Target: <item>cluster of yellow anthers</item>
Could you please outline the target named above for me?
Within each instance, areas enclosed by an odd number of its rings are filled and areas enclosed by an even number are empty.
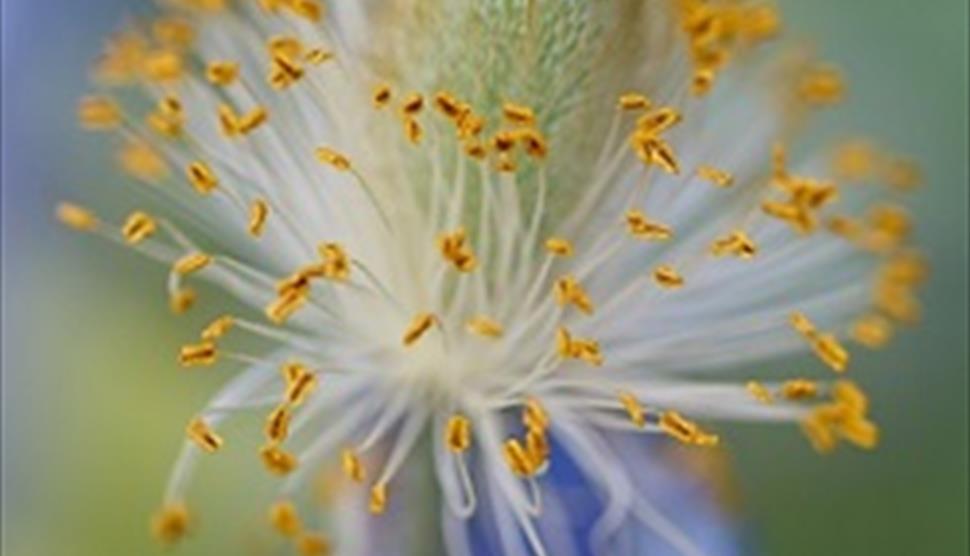
[[[117,157],[120,168],[140,181],[160,183],[170,178],[170,167],[182,167],[186,184],[199,196],[220,196],[246,217],[249,236],[258,240],[272,225],[291,233],[293,224],[270,194],[247,197],[231,184],[237,176],[216,175],[224,166],[197,143],[195,113],[178,85],[192,78],[220,93],[234,87],[247,92],[245,105],[218,102],[210,114],[214,129],[235,146],[273,126],[270,105],[258,103],[240,62],[228,59],[200,60],[191,51],[196,31],[182,13],[152,21],[148,32],[130,31],[114,37],[96,68],[96,76],[104,86],[148,83],[159,94],[145,114],[136,118],[108,93],[82,99],[78,108],[79,123],[88,130],[118,132],[124,138]],[[846,334],[865,347],[878,348],[890,341],[896,322],[909,323],[920,317],[915,290],[926,278],[923,258],[906,246],[912,227],[906,212],[894,204],[877,204],[863,217],[832,213],[841,192],[836,182],[795,175],[789,170],[784,147],[775,146],[765,189],[750,217],[704,239],[701,250],[713,257],[752,261],[764,250],[752,221],[759,217],[802,239],[829,233],[882,260],[873,284],[870,308],[846,330],[820,330],[805,312],[790,312],[790,325],[824,364],[839,374],[847,371],[851,356],[838,338]],[[374,85],[369,102],[379,112],[396,112],[408,148],[421,145],[428,131],[454,130],[457,156],[504,177],[513,177],[526,164],[541,165],[551,154],[536,109],[516,102],[502,102],[489,112],[448,91],[399,93],[388,82]],[[383,297],[396,301],[371,269],[339,243],[322,242],[313,254],[314,238],[306,252],[313,260],[280,279],[256,280],[271,296],[262,309],[272,326],[225,314],[204,327],[197,342],[182,346],[178,361],[185,367],[209,367],[224,358],[251,363],[255,358],[221,349],[224,337],[237,328],[276,340],[294,315],[315,305],[314,286],[325,282],[336,288],[376,288]],[[572,361],[595,367],[607,366],[599,340],[575,335],[617,305],[616,299],[599,299],[583,265],[552,275],[553,264],[587,254],[563,236],[541,238],[545,230],[536,224],[530,235],[547,257],[539,275],[523,293],[523,311],[534,309],[544,286],[552,285],[543,307],[558,314],[539,340],[550,353],[526,364],[543,372]],[[58,219],[76,230],[97,233],[171,265],[167,287],[174,312],[191,309],[197,295],[183,283],[189,276],[208,271],[254,275],[258,273],[228,255],[202,252],[174,223],[137,210],[119,226],[105,224],[91,211],[69,203],[58,207]],[[800,377],[774,385],[751,380],[741,395],[754,406],[792,404],[812,445],[820,452],[830,452],[840,439],[868,448],[876,445],[878,430],[868,418],[866,396],[851,382],[818,383]],[[741,2],[675,1],[693,65],[690,85],[697,96],[708,92],[727,61],[738,52],[775,34],[780,25],[773,9]],[[632,128],[617,139],[625,157],[631,152],[648,168],[730,192],[741,179],[714,164],[682,164],[670,134],[684,119],[674,106],[657,105],[643,93],[631,92],[619,96],[614,117]],[[283,389],[265,418],[264,441],[258,451],[262,464],[274,475],[290,475],[301,463],[290,436],[291,420],[316,389],[321,370],[293,359],[279,366]],[[524,389],[505,408],[521,408],[522,434],[505,437],[499,445],[506,466],[514,477],[531,481],[549,467],[551,418],[555,405]],[[652,392],[609,386],[608,413],[634,429],[661,433],[690,446],[716,446],[720,437],[672,409],[670,401],[641,403]],[[850,142],[837,150],[831,164],[836,180],[886,182],[894,192],[909,190],[920,182],[917,169],[862,142]],[[325,46],[308,46],[295,36],[277,35],[266,40],[265,86],[280,92],[307,81],[309,68],[339,57]],[[436,241],[439,278],[446,272],[477,279],[492,269],[494,256],[471,231],[454,221],[427,234],[427,249]],[[328,554],[330,542],[322,534],[305,529],[293,502],[280,499],[269,511],[269,522],[304,555]],[[795,87],[796,98],[813,107],[836,103],[844,94],[839,72],[820,65],[800,75]],[[386,225],[390,221],[363,176],[367,167],[329,145],[299,153],[355,180]],[[398,345],[413,354],[428,333],[453,334],[446,306],[410,314]],[[675,227],[648,215],[633,201],[620,220],[634,244],[671,242]],[[474,415],[454,410],[441,430],[445,448],[463,464],[473,442]],[[190,512],[180,500],[172,500],[156,515],[151,527],[160,541],[175,542],[191,528]],[[665,291],[683,289],[695,276],[682,258],[654,263],[643,280]],[[511,334],[497,316],[484,311],[460,320],[468,334],[495,341],[523,336],[521,323],[510,322]],[[317,24],[324,16],[323,4],[315,0],[259,0],[264,12]],[[217,453],[225,443],[205,413],[193,418],[185,429],[188,439],[203,453]],[[350,482],[365,484],[369,476],[363,450],[348,443],[341,453],[342,470]],[[389,472],[383,472],[370,486],[369,511],[379,515],[387,509]],[[173,0],[179,7],[216,13],[229,9],[229,0]],[[155,239],[163,234],[175,248]]]

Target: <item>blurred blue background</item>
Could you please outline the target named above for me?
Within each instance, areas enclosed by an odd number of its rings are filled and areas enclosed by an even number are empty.
[[[97,199],[99,207],[122,207],[128,193],[112,177],[108,155],[83,138],[74,125],[74,106],[86,88],[86,68],[103,40],[135,3],[119,0],[8,0],[3,3],[3,383],[4,550],[12,556],[59,554],[139,554],[160,552],[146,536],[146,517],[155,508],[186,420],[220,380],[216,375],[194,377],[190,384],[175,368],[172,353],[187,336],[186,322],[158,316],[168,314],[158,269],[124,251],[64,232],[52,222],[51,209],[60,198]],[[818,458],[791,429],[740,428],[727,432],[741,493],[740,510],[764,553],[784,555],[926,555],[967,553],[967,239],[968,143],[967,4],[965,0],[812,0],[781,0],[780,5],[791,33],[813,38],[822,56],[837,61],[851,77],[851,108],[839,113],[837,125],[864,130],[922,162],[928,186],[913,197],[921,241],[930,255],[934,273],[925,294],[925,323],[901,336],[889,350],[860,356],[855,377],[870,387],[876,419],[884,426],[884,443],[876,453],[841,452],[832,457]],[[251,469],[206,475],[203,488],[212,490],[210,532],[223,524],[233,535],[204,535],[180,552],[184,554],[239,553],[241,513],[219,512],[247,494],[234,487]]]

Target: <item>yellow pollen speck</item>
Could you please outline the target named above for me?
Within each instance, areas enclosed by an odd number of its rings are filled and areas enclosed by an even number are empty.
[[[407,116],[414,116],[421,112],[424,105],[424,98],[420,93],[412,92],[407,95],[402,101],[400,110],[402,115]]]
[[[575,253],[571,242],[563,238],[555,237],[551,237],[545,241],[545,248],[550,254],[563,257],[570,257]]]
[[[195,37],[195,33],[191,24],[186,20],[176,17],[163,17],[152,22],[152,33],[158,43],[164,46],[178,49],[182,49],[191,45]]]
[[[746,384],[746,388],[753,398],[758,401],[764,403],[772,403],[773,399],[770,391],[762,384],[756,381],[750,381]]]
[[[268,512],[268,520],[271,526],[281,535],[288,537],[293,537],[300,533],[302,526],[298,513],[292,502],[286,501],[278,501],[271,506]]]
[[[169,171],[168,164],[158,152],[145,142],[138,140],[130,140],[117,151],[117,162],[122,171],[135,178],[147,182],[156,182],[168,175]]]
[[[199,448],[208,453],[215,453],[223,446],[223,439],[210,428],[202,419],[197,417],[192,420],[187,427],[186,431],[188,438],[196,444]]]
[[[418,121],[412,117],[405,117],[403,121],[404,133],[408,140],[415,145],[420,144],[423,137],[423,129]]]
[[[173,271],[178,274],[183,275],[191,274],[203,269],[210,264],[212,260],[212,256],[202,253],[190,253],[177,260],[173,266]]]
[[[254,237],[261,237],[269,214],[269,206],[266,199],[256,199],[250,204],[248,228],[248,232]]]
[[[218,355],[218,351],[214,342],[210,341],[204,341],[198,344],[191,344],[183,346],[180,350],[179,357],[179,364],[185,367],[202,366],[211,366],[217,361]]]
[[[99,221],[96,215],[87,209],[78,205],[67,203],[60,203],[57,207],[56,212],[56,216],[59,221],[66,226],[78,231],[89,232],[98,228]]]
[[[146,78],[152,81],[163,83],[169,83],[179,80],[182,76],[184,71],[182,58],[176,51],[163,49],[150,52],[144,57],[142,69]]]
[[[206,77],[212,84],[220,86],[228,86],[235,82],[239,73],[239,63],[228,61],[213,61],[208,64],[206,70]]]
[[[655,268],[653,272],[653,277],[656,283],[660,286],[667,289],[677,289],[682,287],[685,282],[682,276],[670,265],[662,265]]]
[[[298,463],[296,456],[283,450],[273,443],[260,448],[260,455],[264,465],[269,472],[276,475],[286,475],[290,473],[297,467]]]
[[[402,337],[402,344],[405,346],[410,346],[417,342],[437,321],[436,315],[430,313],[420,313],[413,318],[406,329]]]
[[[86,97],[80,101],[77,112],[78,121],[84,129],[97,131],[115,129],[122,121],[122,116],[121,109],[114,100],[106,97]]]
[[[157,511],[153,516],[150,525],[150,529],[154,538],[161,543],[168,545],[176,543],[189,532],[191,525],[191,521],[190,514],[186,505],[180,502],[167,504]]]
[[[371,488],[368,507],[370,512],[375,515],[380,515],[384,513],[387,503],[387,484],[382,482],[376,484]]]
[[[800,78],[797,85],[797,92],[800,99],[807,104],[816,107],[828,106],[839,103],[845,96],[845,84],[840,71],[832,66],[820,65],[808,69]]]
[[[347,171],[351,169],[351,164],[348,158],[334,150],[327,147],[320,147],[316,149],[315,154],[318,160],[323,163],[327,164],[339,171]]]
[[[209,195],[218,187],[219,183],[218,179],[210,168],[206,163],[199,161],[191,163],[187,168],[186,172],[190,183],[200,195]]]
[[[348,448],[343,450],[341,458],[342,462],[342,468],[346,476],[352,481],[356,483],[362,483],[366,477],[366,473],[360,458],[354,450]]]
[[[376,86],[375,87],[372,93],[372,102],[375,108],[382,108],[386,106],[390,103],[392,96],[391,87],[387,84],[383,83]]]
[[[127,244],[132,245],[138,244],[154,234],[158,228],[154,218],[143,212],[139,211],[135,211],[128,216],[122,227],[122,234]]]
[[[305,60],[309,63],[316,66],[320,65],[334,58],[334,54],[326,49],[317,47],[318,48],[313,48],[308,51],[305,56]]]
[[[478,335],[489,338],[498,338],[502,336],[503,332],[503,328],[501,324],[494,320],[484,315],[478,315],[469,319],[466,325],[467,329],[471,332]]]
[[[457,414],[450,417],[445,428],[444,437],[445,443],[450,451],[457,453],[462,453],[468,450],[471,445],[471,424],[467,417]]]
[[[730,187],[734,182],[733,176],[729,173],[723,170],[707,165],[703,165],[697,168],[697,175],[702,179],[709,182],[718,187],[725,188]]]

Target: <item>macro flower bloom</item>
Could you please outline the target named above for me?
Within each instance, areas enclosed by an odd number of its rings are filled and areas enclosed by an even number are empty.
[[[778,41],[782,22],[772,6],[741,0],[662,0],[603,2],[512,0],[449,1],[169,0],[157,17],[137,19],[111,39],[93,70],[97,92],[79,102],[80,125],[111,137],[121,169],[155,200],[111,223],[78,204],[63,203],[56,212],[65,225],[105,237],[167,266],[166,288],[174,312],[203,311],[212,320],[177,353],[183,368],[232,368],[234,376],[186,425],[187,440],[151,529],[164,542],[176,542],[192,526],[189,485],[196,465],[219,457],[225,443],[249,443],[226,433],[225,424],[237,416],[260,414],[266,423],[251,451],[282,484],[268,512],[270,524],[302,555],[367,551],[362,529],[407,518],[406,497],[417,495],[407,467],[429,464],[435,472],[445,546],[454,554],[469,553],[469,522],[479,520],[503,553],[566,554],[575,549],[556,530],[574,510],[546,479],[561,452],[604,503],[587,542],[609,554],[612,535],[627,521],[645,525],[681,553],[699,553],[693,539],[659,511],[641,485],[636,445],[663,436],[698,450],[719,449],[718,422],[745,421],[799,425],[816,451],[829,452],[841,442],[872,449],[879,439],[862,389],[846,378],[854,346],[882,348],[898,326],[920,317],[915,291],[926,275],[925,263],[910,243],[911,222],[899,199],[920,182],[915,165],[865,140],[840,141],[801,160],[797,142],[818,113],[847,96],[840,71]],[[801,350],[816,354],[819,369],[804,377],[774,377],[765,360]],[[228,314],[198,300],[194,287],[203,282],[224,289],[250,308]],[[331,505],[318,524],[309,485],[323,475],[346,504]],[[717,372],[742,366],[750,381],[718,378]],[[255,354],[242,348],[255,338],[268,348]]]

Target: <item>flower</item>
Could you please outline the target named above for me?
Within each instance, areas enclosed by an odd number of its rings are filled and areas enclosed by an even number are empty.
[[[111,224],[79,205],[63,203],[56,214],[67,226],[113,240],[170,267],[167,289],[175,313],[191,310],[198,297],[191,284],[204,281],[222,288],[252,308],[239,314],[220,314],[177,354],[182,367],[238,366],[237,375],[186,426],[187,441],[152,529],[160,540],[172,543],[192,528],[188,489],[194,465],[237,439],[223,437],[225,420],[258,411],[266,417],[261,442],[250,450],[283,485],[268,514],[271,525],[303,554],[324,554],[350,533],[318,530],[305,515],[307,483],[323,474],[346,489],[372,515],[394,511],[408,462],[433,460],[451,547],[463,522],[487,513],[505,552],[550,553],[550,532],[539,525],[559,498],[544,478],[560,450],[610,500],[593,543],[603,541],[628,514],[688,554],[693,544],[642,495],[618,440],[658,434],[699,450],[718,447],[717,420],[798,423],[816,450],[829,453],[841,441],[872,449],[879,439],[864,392],[844,377],[851,363],[848,340],[873,349],[886,345],[897,325],[919,318],[915,290],[927,273],[921,255],[910,246],[911,221],[896,199],[920,181],[915,165],[864,141],[853,140],[797,165],[788,152],[814,115],[847,96],[841,72],[802,53],[766,44],[781,30],[777,11],[757,1],[695,0],[599,3],[534,1],[331,3],[314,0],[169,0],[163,15],[113,36],[94,71],[100,93],[80,101],[79,123],[117,141],[119,167],[165,201]],[[713,372],[742,364],[751,371],[769,356],[808,350],[837,377],[753,379],[745,384],[711,378]],[[250,335],[276,346],[256,355],[232,347]]]

